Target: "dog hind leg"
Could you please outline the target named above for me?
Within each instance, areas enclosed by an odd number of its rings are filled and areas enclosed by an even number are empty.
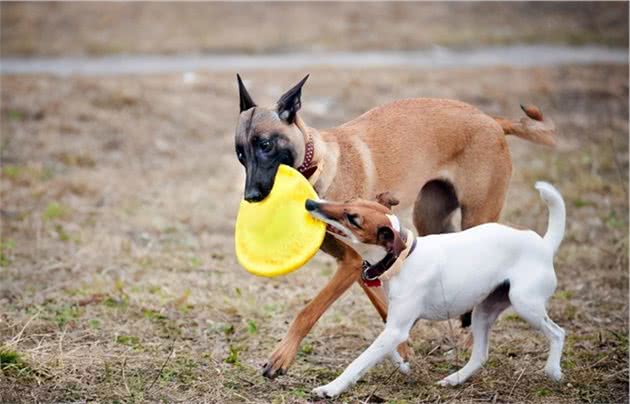
[[[474,308],[472,315],[473,348],[471,356],[467,364],[461,369],[438,382],[442,386],[452,386],[460,384],[464,382],[481,368],[488,358],[489,334],[491,328],[498,317],[510,304],[508,296],[509,284],[502,284],[485,299]]]
[[[418,195],[414,204],[413,213],[413,223],[420,236],[432,234],[449,233],[457,230],[459,226],[453,223],[453,217],[456,216],[456,210],[460,206],[455,189],[451,183],[445,180],[433,180],[428,182],[423,186]]]
[[[560,364],[565,336],[565,331],[551,320],[548,316],[545,306],[546,299],[537,298],[533,299],[527,295],[527,291],[521,294],[515,291],[510,293],[510,300],[517,314],[531,325],[542,332],[548,340],[550,345],[550,351],[545,368],[545,372],[553,381],[559,381],[563,378]]]

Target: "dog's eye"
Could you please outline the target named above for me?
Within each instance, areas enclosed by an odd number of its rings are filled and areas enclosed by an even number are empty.
[[[346,214],[346,218],[349,224],[355,227],[360,228],[361,228],[360,223],[361,221],[358,215],[354,214]]]
[[[264,139],[258,143],[258,145],[261,151],[265,153],[269,153],[273,148],[273,144],[270,140]]]
[[[242,163],[244,162],[245,158],[244,152],[243,152],[242,148],[237,148],[236,153],[238,160]]]

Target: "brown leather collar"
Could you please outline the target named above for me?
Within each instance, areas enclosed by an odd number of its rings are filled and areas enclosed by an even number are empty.
[[[314,143],[312,137],[308,131],[307,131],[299,117],[296,120],[296,124],[298,128],[302,133],[304,137],[305,141],[305,153],[303,162],[297,169],[305,178],[309,179],[317,170],[317,165],[312,165],[313,161],[314,153]]]
[[[362,281],[369,287],[376,287],[381,286],[382,283],[379,277],[392,267],[399,258],[391,253],[387,253],[385,257],[375,264],[371,264],[367,261],[363,261],[362,268]],[[401,259],[405,260],[414,250],[417,243],[417,238],[414,237],[410,248],[406,256]],[[403,242],[407,243],[407,232],[405,229],[401,229],[400,234]]]
[[[297,169],[302,175],[308,179],[314,174],[317,169],[317,165],[312,165],[312,160],[314,153],[314,144],[309,135],[309,139],[306,144],[305,153],[305,157],[303,163]]]

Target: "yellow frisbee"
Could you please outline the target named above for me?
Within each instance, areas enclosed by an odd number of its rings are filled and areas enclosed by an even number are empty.
[[[241,203],[236,222],[235,235],[235,246],[237,259],[246,270],[256,275],[270,277],[286,274],[300,268],[317,252],[323,241],[325,234],[325,223],[312,217],[305,209],[305,200],[310,199],[317,199],[317,194],[307,179],[296,170],[286,165],[280,165],[270,194],[261,202],[250,203],[244,200]]]

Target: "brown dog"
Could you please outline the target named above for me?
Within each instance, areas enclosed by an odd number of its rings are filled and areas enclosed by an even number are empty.
[[[400,201],[397,211],[409,209],[419,236],[465,229],[483,223],[497,221],[504,202],[512,167],[505,135],[514,135],[540,144],[553,145],[555,130],[552,123],[545,121],[537,107],[522,107],[528,118],[514,121],[490,117],[472,106],[458,101],[425,98],[401,100],[372,109],[359,117],[336,128],[320,131],[306,126],[297,114],[301,106],[301,91],[308,76],[282,96],[274,107],[261,107],[256,105],[239,77],[240,115],[236,130],[235,144],[237,156],[246,169],[245,200],[260,201],[270,193],[279,164],[286,164],[296,168],[310,180],[321,198],[341,201],[353,198],[370,198],[387,190],[396,194]],[[360,280],[362,260],[356,252],[328,234],[321,249],[338,260],[337,272],[318,294],[294,319],[287,334],[278,345],[264,367],[263,375],[272,377],[285,372],[294,360],[299,344],[322,314],[355,282]],[[384,321],[387,309],[385,296],[381,288],[369,288],[359,282]],[[408,355],[407,344],[400,344],[399,351],[405,360]]]

